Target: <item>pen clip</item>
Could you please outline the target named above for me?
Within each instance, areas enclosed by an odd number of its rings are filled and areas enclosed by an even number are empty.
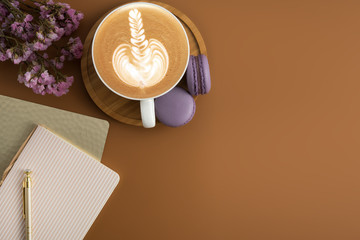
[[[23,186],[23,218],[25,219],[26,218],[25,211],[25,186]]]

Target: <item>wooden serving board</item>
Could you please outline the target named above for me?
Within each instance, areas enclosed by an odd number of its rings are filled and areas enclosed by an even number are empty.
[[[140,111],[140,105],[139,101],[135,101],[123,98],[115,94],[104,85],[97,75],[92,63],[91,46],[94,34],[101,21],[108,13],[107,13],[96,22],[87,35],[84,45],[84,52],[81,61],[81,68],[83,80],[86,88],[90,96],[97,106],[106,114],[120,122],[135,126],[142,126]],[[150,1],[167,9],[177,17],[183,25],[188,36],[190,47],[190,54],[193,55],[203,54],[207,55],[207,53],[204,41],[199,31],[195,25],[186,15],[175,8],[166,4],[159,2],[154,2]],[[179,83],[180,86],[187,89],[185,75]]]

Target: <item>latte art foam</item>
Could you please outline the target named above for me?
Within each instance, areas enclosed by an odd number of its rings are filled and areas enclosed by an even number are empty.
[[[113,68],[119,78],[127,84],[136,87],[144,88],[155,85],[161,81],[167,73],[169,64],[169,57],[166,49],[162,43],[158,40],[153,38],[147,40],[145,34],[141,12],[136,9],[129,10],[129,17],[128,17],[131,35],[130,44],[121,44],[114,50],[112,61]]]

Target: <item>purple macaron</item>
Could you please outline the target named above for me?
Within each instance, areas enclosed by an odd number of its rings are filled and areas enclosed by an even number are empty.
[[[190,93],[194,96],[201,94],[205,94],[209,92],[211,87],[211,83],[209,66],[207,57],[205,55],[201,54],[197,56],[190,55],[189,62],[186,74],[187,84]]]
[[[166,94],[160,97],[155,100],[155,111],[157,119],[165,125],[172,127],[178,127],[186,124],[194,117],[196,107],[195,102],[192,96],[186,91],[180,87],[176,87]]]

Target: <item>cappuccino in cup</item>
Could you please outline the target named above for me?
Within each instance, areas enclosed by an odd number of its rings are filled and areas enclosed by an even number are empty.
[[[155,4],[142,2],[135,2],[118,7],[109,13],[102,21],[98,27],[93,39],[92,46],[92,58],[95,69],[99,77],[106,86],[112,91],[120,96],[134,100],[140,100],[143,124],[146,127],[154,127],[155,121],[153,98],[161,96],[172,89],[181,79],[187,67],[190,49],[188,39],[185,31],[179,20],[169,11],[162,7]]]

